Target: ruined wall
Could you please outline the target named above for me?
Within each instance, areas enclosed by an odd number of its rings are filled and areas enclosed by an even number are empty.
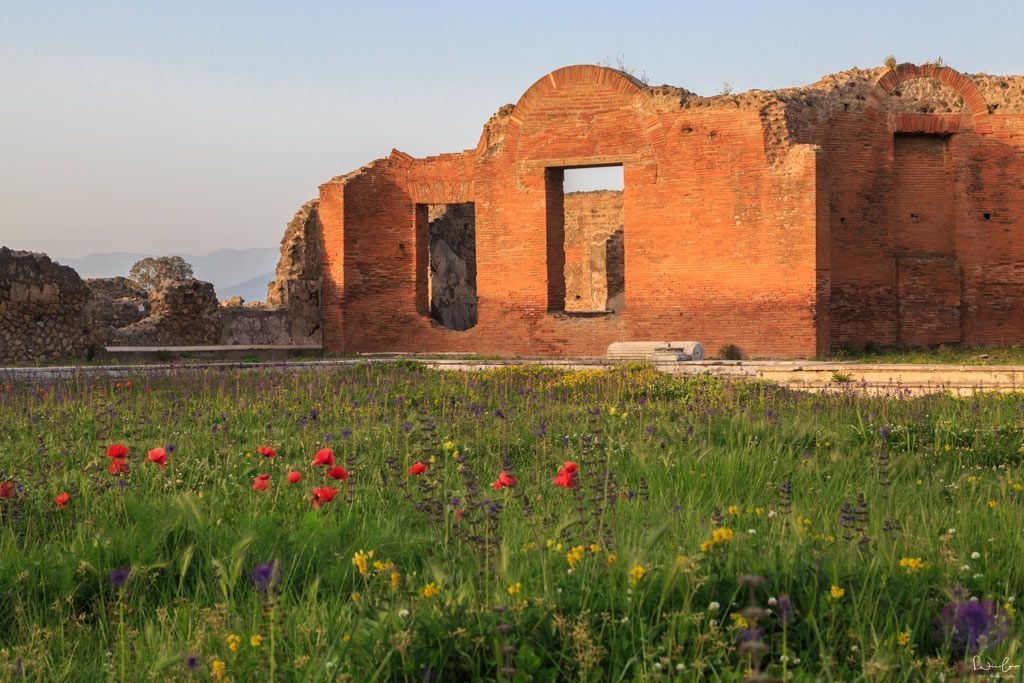
[[[217,343],[220,331],[219,304],[212,284],[194,279],[164,282],[148,294],[149,315],[141,320],[113,331],[111,341],[113,345],[143,346],[208,345]]]
[[[768,156],[760,109],[730,106],[688,107],[679,93],[666,91],[656,99],[622,73],[598,67],[569,67],[552,73],[537,82],[511,111],[504,109],[489,122],[475,150],[417,160],[399,152],[321,186],[320,214],[324,237],[324,344],[331,351],[454,351],[530,355],[602,355],[610,342],[624,340],[698,338],[713,350],[730,342],[759,355],[814,355],[828,342],[816,325],[822,288],[817,265],[817,151],[797,144]],[[563,216],[559,168],[623,164],[625,304],[619,312],[586,315],[564,310],[565,241],[552,234],[553,216]],[[416,205],[466,202],[475,204],[478,323],[466,331],[446,330],[430,318],[423,282],[429,282],[417,237]]]
[[[564,199],[565,279],[565,310],[573,312],[598,311],[619,311],[623,309],[625,292],[623,195],[622,191],[601,190],[597,191],[565,193]]]
[[[319,345],[321,324],[320,291],[322,240],[316,199],[303,205],[286,228],[274,282],[269,283],[267,304],[244,304],[240,298],[219,303],[212,284],[195,280],[165,281],[149,294],[123,277],[82,279],[71,269],[52,262],[46,255],[12,251],[5,248],[0,252],[0,362],[89,358],[104,346],[266,345]]]
[[[281,242],[281,251],[273,282],[269,283],[265,308],[275,313],[252,313],[246,321],[246,314],[231,310],[226,314],[230,319],[226,324],[222,339],[233,340],[274,340],[270,341],[226,341],[222,343],[240,343],[319,344],[321,331],[320,288],[322,269],[322,234],[319,219],[319,199],[314,199],[303,204],[288,224]]]
[[[44,255],[0,247],[0,363],[46,360],[85,356],[89,345],[89,331],[84,311],[90,293],[86,285],[73,269],[57,264]]]
[[[875,103],[859,112],[838,112],[827,122],[802,132],[821,143],[827,163],[827,193],[823,193],[831,239],[831,348],[903,344],[912,345],[950,343],[1003,345],[1024,342],[1024,242],[1017,233],[1024,220],[1024,97],[1016,96],[1022,79],[967,78],[950,70],[904,65],[893,73],[891,89],[874,89]]]

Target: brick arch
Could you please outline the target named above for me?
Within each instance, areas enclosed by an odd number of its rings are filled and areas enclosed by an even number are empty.
[[[630,101],[637,94],[647,89],[640,81],[619,70],[593,65],[574,65],[560,68],[547,74],[536,81],[520,98],[513,109],[512,118],[515,123],[520,124],[528,117],[533,109],[543,98],[563,84],[587,82],[607,86],[623,95],[624,101]]]
[[[538,116],[551,116],[550,104],[567,93],[584,89],[604,99],[606,108],[592,112],[598,116],[619,115],[634,140],[627,144],[622,142],[605,144],[605,139],[599,135],[594,136],[594,148],[606,146],[609,157],[625,156],[627,164],[646,168],[645,177],[656,177],[655,141],[659,139],[662,126],[657,116],[644,110],[641,103],[647,89],[643,83],[619,70],[592,65],[575,65],[557,69],[540,78],[521,96],[510,114],[504,145],[519,163],[536,157],[522,145],[530,146],[530,120]],[[593,101],[587,98],[580,101],[581,109],[593,105]],[[596,152],[593,157],[599,159],[602,155]],[[559,151],[553,151],[555,157],[561,156]],[[558,141],[554,140],[554,147],[558,148]]]
[[[876,79],[866,104],[865,113],[872,117],[878,115],[883,100],[903,82],[917,79],[932,78],[949,87],[962,96],[970,112],[975,129],[979,132],[988,132],[988,106],[980,90],[971,78],[950,67],[932,64],[918,65],[904,63],[884,73]]]

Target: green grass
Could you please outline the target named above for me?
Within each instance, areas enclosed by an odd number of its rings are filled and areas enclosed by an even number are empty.
[[[854,395],[809,396],[764,383],[669,377],[639,366],[569,372],[514,366],[477,373],[440,373],[411,361],[305,372],[227,372],[190,370],[117,384],[86,381],[0,387],[0,482],[12,483],[14,496],[0,501],[0,680],[206,680],[223,670],[224,680],[353,681],[392,680],[746,680],[756,669],[783,680],[934,680],[952,677],[969,654],[961,644],[932,634],[944,606],[991,600],[1000,622],[982,643],[982,659],[1024,664],[1015,605],[1024,588],[1024,465],[1024,396],[1003,394],[960,399],[938,395],[907,401]],[[253,567],[276,560],[281,581],[263,595],[249,579]],[[310,460],[326,446],[352,476],[333,480]],[[127,444],[129,473],[110,475],[106,447]],[[565,460],[579,463],[576,488],[551,483]],[[312,488],[331,484],[340,493],[317,510],[311,504]],[[147,449],[168,449],[167,471],[146,460]],[[518,478],[517,486],[496,491],[490,486],[504,470]],[[110,572],[127,566],[130,578],[118,588]],[[268,490],[250,488],[258,474],[270,474]],[[363,574],[352,558],[372,551]],[[406,473],[415,461],[429,465],[421,476]],[[273,445],[277,458],[257,455],[260,445]],[[65,510],[53,502],[61,491],[70,495]],[[296,485],[285,480],[290,470],[303,474]]]
[[[821,359],[846,362],[867,363],[976,365],[1024,365],[1024,346],[995,347],[940,346],[935,348],[891,348],[857,351],[840,351]]]

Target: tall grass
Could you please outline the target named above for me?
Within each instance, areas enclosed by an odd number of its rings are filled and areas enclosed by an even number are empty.
[[[83,380],[0,387],[0,484],[11,483],[0,506],[0,678],[38,680],[177,680],[191,677],[241,680],[766,680],[918,680],[952,676],[976,661],[1024,663],[1015,602],[1024,587],[1022,488],[1024,400],[1019,394],[909,400],[796,394],[770,384],[665,376],[643,366],[569,373],[520,366],[476,373],[438,373],[409,362],[297,373],[191,371],[115,384]],[[118,442],[129,446],[128,474],[111,475],[105,447]],[[310,460],[328,447],[349,479],[331,479]],[[551,483],[566,460],[580,466],[574,488]],[[328,485],[340,490],[334,499],[314,509],[311,489]],[[169,452],[166,471],[145,458],[157,446]],[[518,480],[512,487],[492,488],[502,470]],[[259,473],[271,475],[266,491],[250,488]],[[964,625],[973,615],[985,628],[965,636]],[[428,466],[420,476],[407,473],[416,461]],[[53,500],[63,491],[70,499],[63,510]],[[277,458],[256,453],[271,444]]]

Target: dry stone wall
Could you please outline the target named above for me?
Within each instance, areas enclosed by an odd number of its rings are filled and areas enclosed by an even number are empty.
[[[228,328],[235,331],[227,333],[227,339],[257,338],[262,339],[286,339],[290,341],[267,341],[263,343],[319,344],[321,331],[320,286],[322,266],[322,237],[319,218],[319,199],[304,203],[288,224],[281,242],[281,251],[274,281],[269,284],[265,308],[276,313],[253,316],[251,320],[243,321],[244,316],[233,316]],[[234,341],[224,343],[250,343]]]
[[[57,264],[43,254],[13,250],[0,246],[0,362],[13,362],[35,360],[54,360],[66,357],[84,357],[91,341],[84,308],[90,296],[88,287],[73,269]]]
[[[103,346],[262,345],[302,345],[316,347],[320,339],[320,294],[321,250],[317,199],[303,205],[289,224],[281,244],[281,256],[274,281],[268,284],[268,303],[245,304],[239,297],[219,303],[212,284],[192,279],[164,282],[148,293],[123,277],[82,279],[73,269],[57,264],[45,255],[0,248],[0,363],[90,358]]]

